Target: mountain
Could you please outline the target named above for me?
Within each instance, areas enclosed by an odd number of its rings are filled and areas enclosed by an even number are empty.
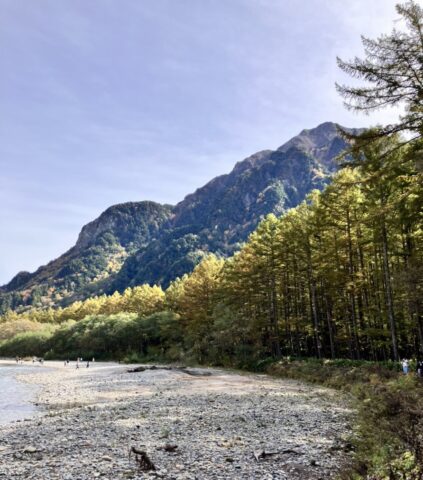
[[[236,164],[230,173],[215,178],[173,207],[152,202],[133,202],[110,207],[97,219],[83,227],[75,246],[59,258],[40,268],[34,273],[20,272],[6,285],[0,288],[0,310],[21,305],[54,305],[65,303],[94,294],[108,293],[141,283],[157,283],[165,286],[173,279],[191,270],[205,253],[213,252],[226,256],[233,253],[254,229],[263,217],[270,213],[280,214],[301,202],[312,189],[324,187],[337,167],[336,158],[347,146],[334,123],[326,122],[313,129],[303,131],[276,150],[261,151]]]
[[[214,252],[226,256],[235,252],[264,216],[270,213],[281,214],[286,210],[299,204],[312,189],[321,189],[328,181],[331,175],[337,168],[336,158],[347,146],[345,140],[340,136],[337,124],[326,122],[311,130],[304,130],[298,135],[274,151],[270,150],[261,151],[236,164],[231,173],[215,178],[175,206],[170,228],[165,229],[157,239],[128,258],[109,288],[109,292],[142,283],[158,283],[166,286],[171,280],[191,270],[205,252]]]
[[[84,297],[101,291],[107,279],[121,268],[125,259],[139,249],[145,246],[157,236],[164,223],[169,219],[172,213],[172,207],[148,201],[121,204],[110,207],[95,220],[89,223],[82,228],[75,246],[58,258],[39,268],[34,273],[20,272],[6,285],[0,288],[0,312],[23,305],[52,305]]]

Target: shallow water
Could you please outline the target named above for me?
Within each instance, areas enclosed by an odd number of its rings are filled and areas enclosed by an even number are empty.
[[[35,367],[24,365],[0,365],[0,426],[17,420],[21,420],[32,417],[36,412],[36,406],[31,402],[35,401],[37,388],[32,385],[28,385],[15,379],[16,374],[23,374],[33,372]]]

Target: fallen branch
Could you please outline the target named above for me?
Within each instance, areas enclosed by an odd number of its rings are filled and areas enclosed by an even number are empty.
[[[156,469],[155,465],[154,464],[149,457],[146,452],[137,448],[133,446],[132,446],[130,450],[130,456],[132,452],[135,456],[135,459],[138,464],[138,467],[143,471],[155,471]]]
[[[211,372],[202,370],[190,370],[185,367],[160,366],[159,366],[151,365],[153,366],[140,366],[132,368],[127,370],[127,373],[136,373],[143,372],[149,370],[158,370],[175,371],[179,371],[186,374],[193,376],[211,376],[212,374]]]
[[[290,454],[301,455],[301,453],[291,449],[285,449],[280,451],[272,452],[267,452],[263,450],[257,451],[256,450],[253,454],[257,462],[271,456],[282,454]]]
[[[166,445],[158,447],[157,446],[157,450],[163,450],[170,453],[175,452],[178,447],[177,445],[170,444],[166,444]]]

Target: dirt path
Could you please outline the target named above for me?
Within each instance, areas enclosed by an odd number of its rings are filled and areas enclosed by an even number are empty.
[[[56,364],[54,369],[41,371],[25,376],[25,381],[42,385],[38,402],[43,410],[40,417],[6,426],[0,432],[0,479],[32,479],[91,480],[96,477],[105,480],[154,478],[177,479],[328,479],[335,475],[346,458],[343,446],[349,432],[350,411],[345,399],[331,390],[309,386],[294,381],[280,380],[262,375],[243,375],[217,370],[195,369],[196,376],[177,370],[149,370],[137,373],[126,373],[127,367],[95,365],[88,369],[77,369]],[[146,451],[157,471],[142,472],[137,466],[134,456],[128,457],[131,446]],[[162,448],[167,444],[178,446],[172,453]],[[262,451],[273,454],[262,459]]]

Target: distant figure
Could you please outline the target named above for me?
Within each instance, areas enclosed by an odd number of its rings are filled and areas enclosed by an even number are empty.
[[[419,378],[423,378],[423,360],[421,359],[417,361],[417,369],[416,367],[417,374]]]
[[[409,368],[409,361],[407,359],[403,359],[402,364],[403,372],[406,376],[408,374]]]
[[[95,358],[93,356],[92,360],[93,364],[95,362]]]
[[[86,364],[86,368],[89,368],[90,364],[89,359]]]
[[[79,358],[77,358],[76,363],[76,369],[79,369]]]

